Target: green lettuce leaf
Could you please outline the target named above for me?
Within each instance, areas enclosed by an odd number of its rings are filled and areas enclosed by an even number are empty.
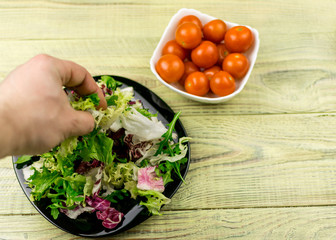
[[[154,215],[162,215],[160,212],[161,207],[164,205],[169,203],[170,201],[170,199],[165,196],[161,193],[153,190],[138,190],[138,195],[147,199],[145,200],[140,202],[140,205],[146,206],[149,212]]]
[[[163,177],[164,185],[168,183],[173,181],[171,178],[171,174],[173,170],[181,180],[185,183],[185,181],[182,176],[180,170],[181,164],[185,164],[188,160],[187,158],[181,158],[183,159],[174,162],[166,161],[161,162],[158,166],[158,169],[161,171],[156,171],[157,175]]]
[[[69,155],[74,153],[74,151],[77,147],[78,142],[78,138],[76,137],[70,137],[62,142],[58,150],[57,154],[61,156],[61,157],[65,157]]]
[[[173,157],[174,153],[174,152],[171,146],[170,142],[174,140],[173,139],[172,135],[175,128],[176,121],[177,121],[181,112],[179,112],[175,114],[173,119],[168,125],[169,127],[167,131],[162,135],[163,139],[159,144],[158,150],[157,151],[155,155],[158,155],[162,153],[166,153]]]
[[[87,99],[90,99],[95,106],[98,106],[100,102],[100,99],[97,93],[93,93],[95,94],[91,94],[89,95],[84,97],[85,101]]]
[[[136,199],[138,195],[137,182],[135,181],[128,181],[124,183],[124,189],[125,189],[130,192],[131,196],[131,198]]]
[[[136,165],[132,162],[127,162],[129,163],[114,163],[109,165],[105,167],[103,180],[107,183],[112,185],[119,189],[123,187],[125,183],[132,181],[134,181],[135,176],[137,173],[138,169]]]
[[[112,139],[106,136],[106,133],[102,132],[97,129],[95,130],[89,134],[84,136],[83,137],[82,143],[83,145],[82,149],[79,154],[83,159],[85,161],[89,161],[92,159],[96,159],[107,164],[107,165],[112,163],[115,157],[112,153],[113,141]]]
[[[21,164],[31,161],[31,158],[34,156],[28,155],[23,155],[21,156],[20,156],[16,162],[16,164]]]
[[[92,177],[93,176],[86,176],[86,183],[85,183],[83,191],[85,197],[86,196],[91,196],[92,194],[93,187],[95,182],[94,181]]]
[[[109,76],[105,75],[107,76],[102,76],[101,79],[102,82],[105,83],[106,86],[113,91],[117,89],[117,87],[121,86],[122,84],[122,83],[114,79],[113,77]]]
[[[111,97],[107,97],[108,107],[106,110],[99,112],[103,115],[99,117],[99,121],[96,121],[96,124],[104,130],[108,129],[111,125],[113,123],[118,120],[119,117],[123,114],[127,114],[127,111],[130,109],[128,104],[129,102],[133,97],[133,89],[129,88],[121,90],[120,88],[117,88]]]
[[[50,172],[47,168],[43,167],[41,172],[40,172],[35,169],[34,170],[34,174],[27,179],[31,182],[29,182],[29,186],[32,190],[31,194],[34,200],[38,201],[46,195],[51,189],[51,187],[54,183],[60,176],[60,174],[56,171]]]
[[[140,108],[136,108],[136,110],[144,116],[150,119],[152,118],[150,117],[157,117],[157,113],[155,114],[151,113],[148,109]]]
[[[112,96],[108,96],[106,97],[107,105],[109,106],[113,106],[117,105],[118,96],[114,95],[110,95]]]
[[[83,99],[82,97],[75,101],[71,101],[70,103],[73,108],[77,110],[85,111],[91,109],[93,109],[94,110],[96,105],[95,104],[92,99],[88,97],[84,98]]]

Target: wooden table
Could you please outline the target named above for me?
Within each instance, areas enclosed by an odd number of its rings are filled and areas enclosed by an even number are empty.
[[[336,1],[330,0],[317,1],[311,0],[253,0],[155,1],[62,0],[48,1],[4,1],[0,2],[0,75],[2,79],[15,67],[39,53],[46,53],[57,57],[74,61],[86,67],[93,75],[104,74],[120,75],[136,80],[156,93],[176,111],[182,110],[181,119],[191,139],[191,163],[186,182],[173,198],[171,204],[164,207],[163,216],[152,217],[140,225],[112,239],[336,239],[336,233],[336,12]],[[257,61],[247,85],[240,95],[225,104],[209,105],[195,102],[178,95],[159,83],[149,69],[149,59],[171,17],[182,7],[191,8],[228,21],[249,25],[259,30],[261,43]],[[32,206],[23,193],[16,179],[10,156],[0,160],[0,239],[79,239],[79,237],[63,232],[45,220]]]

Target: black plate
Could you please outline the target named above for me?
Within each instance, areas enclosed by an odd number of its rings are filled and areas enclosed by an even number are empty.
[[[83,214],[74,220],[69,218],[63,214],[60,214],[57,220],[54,220],[50,213],[50,209],[46,209],[46,205],[51,204],[47,201],[32,202],[29,197],[31,190],[25,182],[22,169],[27,166],[18,166],[14,163],[18,160],[15,156],[12,159],[17,178],[25,194],[36,210],[50,222],[59,228],[65,231],[79,236],[88,237],[96,237],[111,236],[129,229],[139,224],[149,218],[150,216],[146,208],[138,204],[134,205],[127,213],[125,213],[123,221],[115,228],[111,230],[102,227],[101,222],[93,216],[89,214]],[[167,104],[154,93],[147,88],[136,82],[126,78],[117,76],[111,76],[115,79],[123,83],[122,88],[130,86],[134,87],[135,99],[141,100],[145,108],[147,108],[153,113],[157,112],[158,118],[164,124],[168,124],[174,118],[174,112]],[[171,198],[176,193],[182,182],[179,178],[173,176],[174,181],[167,184],[164,192],[163,193],[166,197]],[[175,127],[178,138],[188,136],[180,120],[177,120]],[[181,167],[181,175],[185,178],[188,170],[190,159],[190,146],[188,142],[188,152],[187,154],[188,162]],[[93,78],[96,80],[100,79],[100,75]]]

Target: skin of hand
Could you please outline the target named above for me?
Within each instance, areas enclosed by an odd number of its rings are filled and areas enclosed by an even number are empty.
[[[34,57],[27,62],[13,70],[0,84],[0,158],[9,155],[36,154],[46,152],[53,148],[68,137],[84,135],[92,131],[94,127],[94,120],[90,113],[82,111],[77,111],[72,108],[69,102],[63,87],[64,86],[73,90],[82,96],[97,93],[100,98],[100,102],[98,108],[106,109],[107,104],[102,92],[89,73],[86,69],[76,63],[55,58],[45,54],[41,54]]]

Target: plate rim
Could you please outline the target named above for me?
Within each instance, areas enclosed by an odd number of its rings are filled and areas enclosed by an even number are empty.
[[[14,171],[19,184],[28,200],[39,213],[47,220],[55,226],[60,229],[66,232],[77,236],[94,238],[95,237],[106,237],[115,235],[128,230],[140,224],[152,216],[153,215],[143,215],[147,212],[148,213],[146,208],[138,203],[129,210],[125,215],[133,213],[132,211],[136,212],[135,217],[131,217],[130,221],[126,225],[122,224],[125,220],[125,217],[121,224],[117,228],[109,230],[105,229],[103,231],[95,233],[85,233],[75,232],[65,228],[56,223],[54,219],[52,219],[36,205],[39,203],[30,199],[30,189],[26,183],[23,174],[22,169],[18,169],[15,162],[19,156],[12,156],[12,160],[13,166]],[[162,115],[164,115],[158,110],[160,109],[170,113],[173,117],[175,113],[168,104],[164,101],[155,93],[145,86],[129,78],[121,76],[115,75],[107,75],[96,75],[92,77],[97,81],[101,76],[110,76],[123,83],[124,87],[133,87],[134,91],[134,95],[139,95],[146,100],[150,104]],[[187,142],[188,150],[186,156],[188,160],[185,164],[184,172],[181,174],[184,180],[188,172],[191,158],[191,153],[190,144],[191,143]],[[180,178],[178,181],[173,189],[174,190],[165,196],[169,198],[172,198],[181,186],[183,182]],[[187,137],[187,133],[179,117],[175,126],[179,127],[180,131],[182,131],[184,136]],[[139,90],[143,91],[151,95],[148,97],[144,96],[143,93],[138,93]],[[169,122],[173,119],[167,119],[167,116],[163,116],[166,121]]]

